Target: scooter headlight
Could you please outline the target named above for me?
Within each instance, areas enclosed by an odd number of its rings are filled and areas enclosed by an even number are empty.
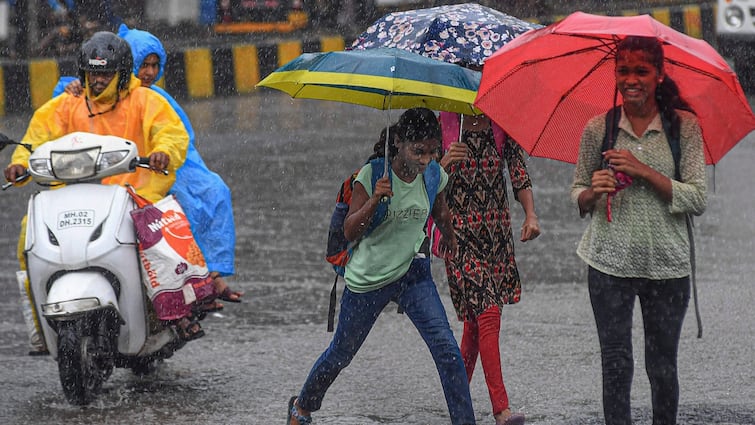
[[[63,180],[80,180],[93,177],[96,173],[96,160],[99,155],[100,147],[75,151],[69,151],[51,152],[51,156],[52,172],[55,178]]]
[[[97,170],[100,171],[105,170],[113,166],[119,165],[128,155],[130,151],[124,150],[116,151],[105,152],[100,155],[97,166]]]
[[[33,173],[43,176],[47,176],[52,177],[52,169],[50,162],[46,157],[42,159],[30,159],[29,163],[29,167]]]

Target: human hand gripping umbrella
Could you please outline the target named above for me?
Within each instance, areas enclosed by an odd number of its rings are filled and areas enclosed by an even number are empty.
[[[607,217],[607,221],[610,222],[612,221],[611,201],[613,197],[615,197],[619,191],[631,185],[634,179],[631,176],[620,171],[614,171],[614,177],[616,180],[615,188],[613,192],[609,193],[607,199],[607,206],[606,211]]]

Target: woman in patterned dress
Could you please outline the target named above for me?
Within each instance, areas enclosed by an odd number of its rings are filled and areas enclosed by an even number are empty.
[[[459,249],[454,257],[446,258],[446,269],[451,296],[458,318],[464,322],[461,351],[470,382],[479,353],[497,425],[517,425],[525,423],[523,414],[512,414],[502,376],[499,346],[501,307],[519,302],[521,294],[521,285],[514,255],[514,247],[504,173],[507,166],[515,197],[522,205],[526,216],[519,236],[522,242],[536,238],[541,232],[535,211],[530,179],[526,169],[524,150],[485,116],[464,117],[461,141],[450,144],[440,162],[449,175],[447,198]],[[444,147],[448,142],[449,134],[455,142],[459,137],[459,115],[441,112],[441,124],[444,128]]]

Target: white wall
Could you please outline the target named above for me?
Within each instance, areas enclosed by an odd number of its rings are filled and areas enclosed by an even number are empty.
[[[10,16],[9,3],[6,1],[0,1],[0,40],[7,40],[9,36],[9,30],[10,22],[9,24]]]
[[[171,26],[175,26],[182,22],[189,22],[198,23],[199,15],[199,0],[147,0],[145,6],[145,18],[150,21],[160,21],[165,22]]]

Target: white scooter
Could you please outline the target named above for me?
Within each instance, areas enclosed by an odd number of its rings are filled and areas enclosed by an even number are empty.
[[[104,177],[135,171],[137,167],[148,167],[148,159],[139,157],[135,143],[121,138],[78,132],[41,145],[30,156],[28,173],[16,181],[30,177],[39,184],[50,186],[65,183],[61,188],[36,192],[29,200],[25,247],[31,299],[36,317],[42,328],[46,345],[53,359],[57,360],[63,392],[70,403],[81,405],[90,403],[115,367],[126,367],[139,374],[150,373],[157,361],[168,357],[185,344],[171,327],[150,326],[150,301],[142,284],[136,236],[130,212],[136,206],[124,186],[99,184]],[[0,145],[20,144],[1,136]]]

